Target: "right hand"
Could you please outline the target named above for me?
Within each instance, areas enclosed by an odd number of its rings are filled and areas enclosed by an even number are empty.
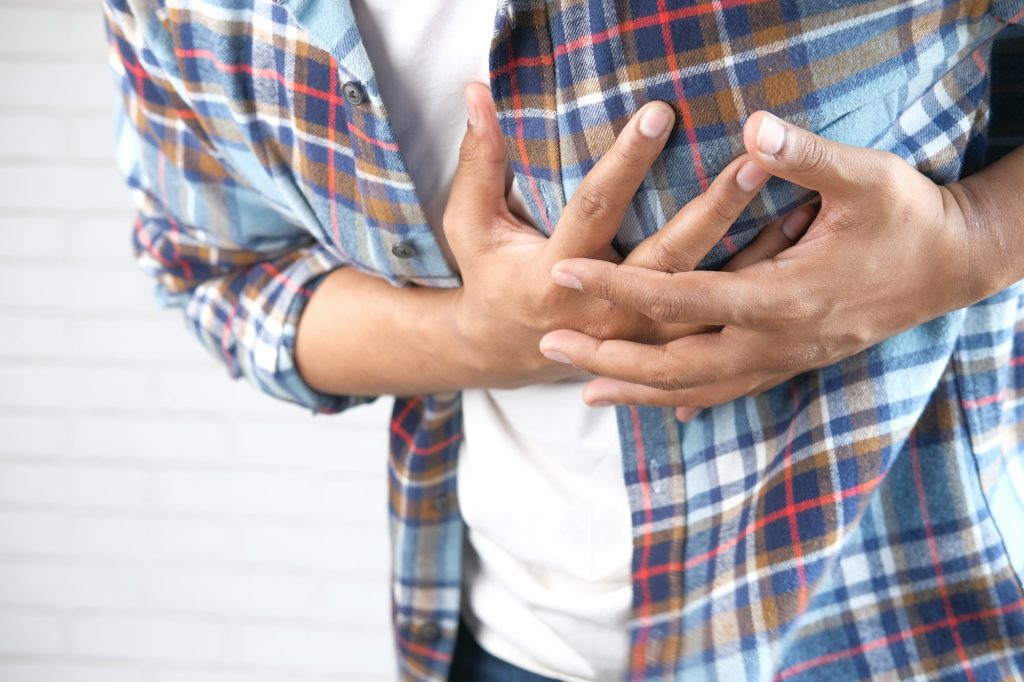
[[[470,118],[442,227],[464,281],[452,298],[452,320],[468,360],[492,388],[510,388],[556,380],[580,373],[571,366],[545,358],[538,350],[539,339],[551,330],[571,328],[600,339],[617,338],[653,343],[707,331],[695,325],[657,323],[640,313],[552,283],[551,268],[561,260],[578,257],[619,260],[611,246],[632,198],[671,133],[674,115],[668,104],[649,102],[632,117],[611,148],[589,172],[565,208],[550,239],[510,211],[505,194],[507,151],[489,89],[474,83],[464,91]],[[724,234],[769,177],[744,154],[725,168],[705,193],[690,203],[663,228],[636,248],[624,262],[654,269],[676,271],[695,268],[698,262],[680,256],[679,234],[693,235],[695,222],[707,248],[686,251],[702,254]],[[728,266],[731,270],[774,255],[794,242],[782,234],[778,220]]]

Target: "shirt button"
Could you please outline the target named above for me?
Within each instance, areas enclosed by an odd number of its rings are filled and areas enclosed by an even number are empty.
[[[406,259],[414,257],[417,253],[415,248],[410,242],[399,242],[393,246],[391,250],[393,255],[399,258]]]
[[[355,81],[350,81],[343,84],[342,91],[345,98],[349,103],[355,106],[360,106],[367,102],[368,97],[362,85]]]
[[[417,637],[421,642],[428,643],[436,642],[441,636],[441,629],[435,622],[428,622],[421,625],[417,631]]]

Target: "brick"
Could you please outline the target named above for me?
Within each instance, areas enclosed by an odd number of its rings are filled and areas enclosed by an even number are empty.
[[[165,471],[158,474],[156,483],[157,501],[160,508],[174,511],[199,512],[266,517],[307,518],[310,510],[310,489],[309,480],[303,476],[235,471],[216,472],[210,471]]]
[[[137,409],[146,405],[150,400],[149,376],[144,370],[113,367],[49,366],[36,364],[21,363],[13,365],[0,365],[0,406],[20,408],[64,408],[68,407]]]
[[[60,465],[25,465],[3,464],[0,468],[0,500],[22,504],[106,508],[145,507],[148,495],[146,474],[136,470]]]
[[[262,420],[257,423],[246,422],[237,425],[233,431],[234,452],[240,461],[262,463],[278,466],[298,465],[319,471],[345,473],[367,477],[386,477],[388,443],[387,420],[383,419],[369,428],[347,417],[353,410],[341,415],[298,420]]]
[[[156,562],[160,565],[175,561],[196,561],[203,562],[220,561],[229,558],[229,528],[226,522],[201,520],[186,520],[175,518],[134,518],[130,516],[92,516],[77,512],[72,525],[73,540],[70,546],[80,557]]]
[[[113,167],[115,163],[115,123],[113,115],[105,111],[101,113],[92,113],[72,114],[69,121],[70,131],[68,150],[68,158],[101,161],[100,167]]]
[[[151,606],[162,610],[194,612],[228,615],[275,617],[294,617],[303,615],[312,610],[313,587],[308,579],[290,574],[224,569],[179,569],[165,568],[151,574],[148,591]]]
[[[0,661],[0,679],[9,682],[150,682],[151,678],[148,672],[142,667],[134,667],[129,664],[113,665],[96,664],[82,661],[67,663],[55,660],[37,661]]]
[[[378,632],[375,636],[366,629],[356,630],[302,626],[247,625],[240,628],[240,661],[248,664],[307,670],[377,676],[394,674],[394,655],[391,643],[385,632]]]
[[[71,421],[54,415],[22,414],[6,410],[0,417],[0,454],[9,455],[58,455],[66,453],[71,447]]]
[[[303,415],[303,408],[269,397],[245,379],[230,380],[227,370],[219,361],[215,366],[207,369],[164,371],[157,376],[157,396],[159,407],[173,410],[199,411],[211,416],[248,414],[252,415],[283,414]]]
[[[69,231],[71,257],[79,264],[94,263],[113,264],[122,267],[135,263],[132,241],[134,219],[131,205],[126,201],[122,211],[106,216],[95,216],[81,219],[73,223]]]
[[[71,526],[68,518],[58,513],[48,512],[29,512],[5,510],[0,512],[0,553],[8,554],[55,555],[66,555],[70,550]],[[0,563],[0,569],[5,564]]]
[[[291,674],[284,676],[260,674],[249,672],[253,669],[247,667],[245,672],[178,670],[156,670],[155,682],[301,682],[314,679],[318,682],[321,679],[301,674],[297,675]],[[360,682],[372,682],[369,680],[363,680]]]
[[[58,55],[72,55],[74,46],[70,45],[71,22],[67,12],[52,8],[36,6],[26,3],[26,7],[0,5],[0,56],[12,59],[17,59],[28,55],[47,57]],[[99,26],[95,13],[91,22],[95,31]]]
[[[69,253],[70,232],[65,220],[58,218],[34,214],[8,215],[0,216],[0,259],[16,261],[22,260],[63,261]]]
[[[0,130],[5,131],[0,137],[0,158],[51,159],[59,158],[69,150],[68,127],[60,116],[53,114],[16,114],[0,112]],[[0,45],[3,45],[3,35],[8,27],[5,21],[5,8],[0,8]]]
[[[271,522],[251,523],[241,527],[237,542],[238,555],[241,560],[267,566],[289,567],[333,574],[339,580],[362,577],[386,582],[389,571],[390,552],[388,527],[382,517],[378,526],[347,527],[276,523]]]
[[[67,23],[57,10],[43,8],[0,6],[0,54],[27,55],[31,54],[46,55],[62,52],[67,39]]]
[[[46,316],[27,313],[0,313],[0,328],[4,331],[0,336],[0,358],[13,358],[40,359],[66,356],[71,350],[71,337],[72,323],[66,316]]]
[[[158,618],[99,616],[74,618],[72,633],[72,652],[79,655],[111,657],[134,660],[188,662],[193,663],[214,662],[222,658],[224,646],[224,629],[220,626],[203,620],[165,617]]]
[[[80,111],[102,112],[110,110],[114,95],[115,77],[110,67],[101,60],[82,60],[61,62],[24,60],[14,61],[2,60],[0,64],[0,81],[5,85],[0,91],[0,109],[17,113],[41,108],[59,110],[73,109]]]
[[[142,362],[152,365],[171,366],[186,365],[208,369],[215,367],[215,360],[186,328],[181,314],[177,311],[157,311],[150,314],[141,314],[129,317],[104,315],[76,320],[73,325],[72,345],[69,349],[72,357],[115,361]]]
[[[140,606],[142,599],[143,577],[139,570],[106,565],[87,565],[50,560],[31,560],[13,561],[7,560],[0,564],[0,604],[22,606],[80,607],[109,608]]]
[[[156,306],[152,294],[154,282],[127,265],[124,269],[89,267],[18,264],[0,267],[0,308],[37,312],[43,311],[98,312],[133,312],[150,313]]]
[[[233,549],[239,561],[269,567],[280,567],[314,571],[339,571],[350,565],[349,559],[352,549],[348,546],[349,536],[346,529],[334,526],[313,525],[307,522],[287,523],[266,521],[259,523],[240,523]],[[386,527],[381,527],[380,532],[386,536]]]
[[[311,500],[317,520],[329,520],[343,523],[347,526],[367,525],[372,527],[380,525],[386,520],[388,498],[386,477],[382,475],[376,479],[354,480],[338,477],[317,477],[312,487]]]
[[[74,206],[77,211],[126,211],[131,205],[129,196],[122,179],[113,164],[64,163],[17,163],[4,161],[0,163],[0,208],[7,209],[62,211]]]
[[[104,28],[103,13],[87,3],[83,3],[84,9],[63,9],[62,13],[68,21],[67,43],[65,47],[69,54],[77,55],[81,58],[88,58],[94,63],[107,64],[107,41]],[[54,3],[60,0],[49,0]]]
[[[74,420],[73,453],[89,457],[120,458],[138,461],[140,458],[165,460],[174,462],[193,461],[205,463],[216,463],[225,459],[227,448],[227,431],[224,425],[215,421],[183,418],[134,418],[129,420],[121,416],[106,417],[99,415]]]
[[[321,581],[320,589],[317,593],[315,617],[334,624],[369,628],[379,632],[389,631],[391,606],[390,589],[387,581],[378,579],[373,580],[349,578],[339,580],[336,576]]]
[[[61,648],[62,634],[62,624],[57,616],[7,609],[0,613],[0,654],[54,654]]]

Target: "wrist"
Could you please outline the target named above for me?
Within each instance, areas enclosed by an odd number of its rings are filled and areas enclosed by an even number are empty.
[[[963,281],[963,286],[966,292],[962,305],[971,305],[1002,290],[1020,278],[1014,271],[1016,264],[1008,251],[1001,224],[1000,208],[987,191],[984,184],[972,176],[943,186],[947,219],[952,215],[950,229],[959,231],[966,264]],[[950,204],[956,207],[950,211]]]
[[[482,335],[478,332],[479,316],[474,315],[468,308],[464,287],[445,291],[446,296],[443,317],[446,338],[442,342],[447,352],[457,356],[465,374],[464,385],[468,388],[481,386],[490,370],[487,359],[490,354],[485,351]]]

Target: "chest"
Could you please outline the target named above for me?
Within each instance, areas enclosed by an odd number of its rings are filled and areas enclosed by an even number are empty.
[[[895,117],[994,30],[981,2],[930,0],[898,2],[797,2],[762,0],[740,3],[700,3],[663,0],[501,0],[478,3],[471,17],[477,27],[490,17],[490,36],[468,35],[464,43],[487,41],[486,71],[509,147],[512,169],[536,225],[546,233],[555,229],[564,204],[634,111],[651,99],[667,101],[678,110],[678,127],[643,183],[619,231],[619,246],[627,252],[706,186],[741,149],[741,127],[748,115],[762,108],[838,140],[869,147],[883,137]],[[354,266],[400,283],[455,287],[458,283],[440,248],[406,156],[415,152],[397,131],[410,126],[386,100],[399,101],[410,92],[440,100],[451,95],[433,92],[429,74],[383,81],[373,63],[412,63],[438,49],[436,35],[451,36],[468,16],[439,9],[439,3],[315,0],[219,0],[203,3],[168,0],[162,20],[170,24],[168,57],[177,60],[192,96],[237,111],[232,117],[210,116],[211,138],[233,141],[224,152],[237,177],[283,205],[310,234]],[[710,257],[713,266],[754,237],[761,226],[807,198],[800,189],[772,181]],[[408,43],[365,39],[384,24],[410,36]],[[387,45],[385,58],[370,59],[369,44]],[[378,23],[359,21],[361,12]]]

